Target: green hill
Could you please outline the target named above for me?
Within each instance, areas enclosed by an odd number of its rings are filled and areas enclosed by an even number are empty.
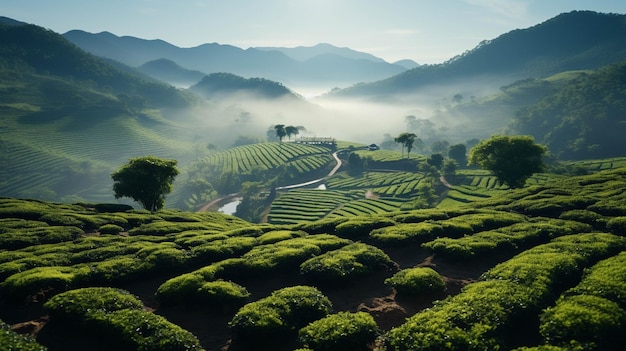
[[[131,157],[149,154],[179,159],[183,162],[193,156],[193,134],[180,125],[187,118],[182,108],[190,107],[195,98],[176,89],[88,54],[68,42],[59,35],[39,27],[30,25],[10,26],[0,25],[0,39],[3,43],[0,53],[0,108],[2,115],[0,122],[0,146],[2,153],[0,160],[0,195],[46,199],[112,201],[109,174]]]
[[[626,131],[626,61],[599,70],[580,74],[576,79],[543,97],[535,103],[520,109],[511,124],[511,129],[517,133],[533,135],[537,141],[546,145],[555,154],[564,159],[583,159],[622,156],[625,145],[623,137]]]

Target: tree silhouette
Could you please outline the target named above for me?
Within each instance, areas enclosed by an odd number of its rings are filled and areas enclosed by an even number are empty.
[[[410,152],[413,147],[413,146],[417,139],[417,141],[422,142],[414,133],[402,133],[393,140],[397,143],[400,143],[402,146],[402,156],[403,154],[404,147],[408,148],[407,149],[407,158],[410,158]]]
[[[282,143],[282,140],[286,135],[285,125],[279,124],[274,126],[275,131],[280,143]]]
[[[288,126],[284,128],[286,134],[290,141],[292,135],[298,135],[299,133],[299,131],[297,127],[293,126]]]

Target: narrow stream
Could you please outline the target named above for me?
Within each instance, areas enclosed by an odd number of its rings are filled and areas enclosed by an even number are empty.
[[[218,209],[218,212],[220,212],[228,215],[232,215],[236,212],[237,208],[241,201],[240,199],[234,199],[236,200],[227,203]]]

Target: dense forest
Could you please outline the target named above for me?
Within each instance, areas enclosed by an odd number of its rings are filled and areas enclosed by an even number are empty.
[[[569,159],[580,159],[619,156],[623,155],[623,136],[626,131],[626,61],[594,72],[583,73],[569,84],[546,96],[536,103],[523,108],[516,114],[511,127],[517,133],[533,135],[535,139],[545,145],[560,158]]]

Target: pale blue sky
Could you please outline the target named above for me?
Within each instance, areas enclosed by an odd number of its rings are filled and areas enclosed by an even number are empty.
[[[626,14],[626,1],[622,0],[176,0],[1,0],[0,15],[39,25],[60,33],[73,29],[79,29],[94,33],[108,31],[120,36],[128,35],[146,39],[162,39],[178,46],[189,47],[215,42],[246,48],[253,46],[309,46],[322,42],[367,52],[391,62],[405,58],[412,59],[419,63],[439,63],[474,47],[482,40],[494,38],[511,30],[532,26],[564,12],[582,10]]]

